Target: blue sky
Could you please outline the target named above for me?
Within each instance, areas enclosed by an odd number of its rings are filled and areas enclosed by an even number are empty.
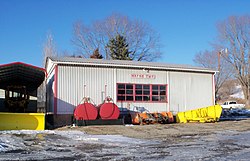
[[[215,39],[217,34],[216,27],[216,23],[223,20],[232,15],[243,15],[250,14],[250,0],[156,0],[128,0],[124,1],[120,0],[63,0],[0,0],[0,64],[4,64],[19,61],[42,67],[42,52],[47,33],[50,32],[53,34],[57,49],[60,53],[66,50],[72,52],[76,49],[71,42],[73,27],[73,23],[80,20],[88,24],[96,20],[105,18],[113,13],[120,13],[128,16],[132,19],[134,18],[141,19],[147,22],[159,33],[161,38],[163,57],[159,62],[179,64],[189,64],[194,65],[193,58],[196,53],[211,48],[209,44]]]

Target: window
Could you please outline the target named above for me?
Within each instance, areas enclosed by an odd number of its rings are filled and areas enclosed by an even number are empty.
[[[126,84],[126,100],[129,101],[133,101],[133,85],[131,84]]]
[[[139,84],[117,84],[117,100],[120,101],[142,102],[167,102],[167,85],[157,85]]]
[[[131,84],[118,84],[118,91],[117,100],[122,101],[133,101],[133,94],[134,96],[133,85]]]
[[[150,101],[150,85],[142,85],[139,84],[135,85],[135,101]]]
[[[167,100],[166,97],[166,86],[164,85],[152,85],[152,101],[163,101],[163,102]]]

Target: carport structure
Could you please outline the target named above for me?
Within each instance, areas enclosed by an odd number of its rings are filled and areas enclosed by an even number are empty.
[[[0,99],[0,130],[30,129],[31,130],[43,130],[45,126],[45,113],[37,113],[37,98],[37,91],[38,87],[42,84],[47,74],[46,73],[45,69],[28,64],[20,62],[11,63],[0,65],[0,87],[1,91],[5,90],[5,97]],[[30,96],[33,96],[31,100]]]
[[[37,90],[37,88],[41,85],[44,80],[46,76],[46,70],[42,68],[37,67],[29,64],[27,64],[20,62],[16,62],[12,63],[0,65],[0,89],[8,90],[7,89],[7,87],[10,86],[25,86],[27,91],[27,94],[34,96],[36,96]]]

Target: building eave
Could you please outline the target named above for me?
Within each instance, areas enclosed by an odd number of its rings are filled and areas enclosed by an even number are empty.
[[[87,61],[78,62],[80,61],[68,61],[66,60],[62,61],[55,59],[52,58],[51,61],[54,63],[52,64],[63,65],[75,65],[82,66],[80,65],[87,66],[108,67],[127,68],[132,68],[152,70],[157,70],[176,71],[193,72],[210,73],[214,74],[219,71],[217,71],[210,69],[198,67],[192,67],[192,68],[188,66],[187,67],[184,65],[180,67],[179,68],[177,64],[175,67],[171,67],[171,65],[162,65],[157,66],[157,63],[142,62],[138,62],[140,63],[140,65],[136,65],[136,62],[132,62],[126,61],[127,64],[124,64],[125,61],[121,61],[121,64],[119,64],[119,61],[107,60],[100,61],[98,60],[82,59]]]

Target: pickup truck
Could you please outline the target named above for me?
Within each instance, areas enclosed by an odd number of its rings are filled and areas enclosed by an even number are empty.
[[[241,109],[245,107],[245,105],[243,104],[239,104],[235,101],[227,101],[225,102],[221,105],[223,109],[232,109],[237,108]]]

